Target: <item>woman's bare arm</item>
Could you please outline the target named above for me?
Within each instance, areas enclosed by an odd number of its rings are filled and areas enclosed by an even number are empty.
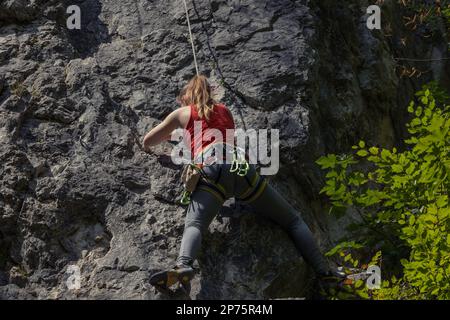
[[[149,151],[150,147],[160,144],[161,142],[169,140],[172,132],[177,129],[181,127],[180,119],[179,115],[180,109],[177,109],[164,119],[164,121],[162,122],[145,135],[143,142],[143,146],[145,151]]]
[[[149,133],[147,133],[143,140],[143,147],[145,151],[149,151],[149,147],[160,144],[161,142],[169,140],[173,131],[179,128],[184,128],[186,125],[190,115],[190,111],[189,107],[184,107],[178,109],[174,111],[164,119],[164,121],[151,130]]]

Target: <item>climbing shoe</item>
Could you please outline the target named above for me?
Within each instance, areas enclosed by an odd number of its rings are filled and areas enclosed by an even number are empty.
[[[319,274],[317,278],[316,285],[313,296],[313,299],[323,300],[331,297],[335,295],[339,291],[343,288],[346,283],[347,279],[347,275],[342,268],[331,268],[325,273]]]
[[[150,277],[150,284],[156,288],[159,291],[165,294],[173,295],[176,290],[182,290],[185,294],[189,295],[190,291],[190,282],[194,276],[195,272],[193,268],[189,266],[176,266],[169,270],[157,272]]]
[[[330,268],[330,269],[327,273],[319,275],[319,279],[320,281],[329,282],[337,282],[344,281],[347,277],[347,275],[341,267],[337,267],[339,268]]]

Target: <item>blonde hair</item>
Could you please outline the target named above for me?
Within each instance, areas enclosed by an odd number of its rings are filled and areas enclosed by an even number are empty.
[[[197,111],[200,118],[206,118],[208,121],[214,107],[217,102],[212,98],[211,87],[206,76],[202,75],[195,75],[181,91],[177,99],[178,102],[185,106],[194,105]]]

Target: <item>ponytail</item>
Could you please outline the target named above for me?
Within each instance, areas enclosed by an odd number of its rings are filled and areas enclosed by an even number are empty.
[[[212,97],[211,91],[211,87],[206,77],[202,75],[195,75],[182,90],[179,95],[177,101],[183,105],[194,105],[197,111],[200,118],[204,118],[208,121],[216,103],[217,103]]]

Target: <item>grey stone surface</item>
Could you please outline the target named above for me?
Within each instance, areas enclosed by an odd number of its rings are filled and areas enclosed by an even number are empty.
[[[182,0],[93,0],[87,1],[1,0],[0,5],[0,214],[0,299],[167,299],[148,288],[148,273],[172,266],[176,257],[183,229],[184,209],[177,204],[181,189],[179,168],[161,156],[142,154],[135,141],[176,107],[175,99],[177,92],[194,71]],[[190,12],[201,71],[212,75],[225,87],[224,102],[231,108],[239,127],[256,128],[273,127],[281,130],[281,171],[271,182],[299,209],[324,249],[343,234],[343,228],[327,217],[325,199],[317,195],[325,178],[314,162],[323,153],[345,151],[361,138],[385,146],[393,145],[402,137],[406,103],[420,83],[439,76],[441,81],[448,81],[449,65],[433,63],[433,72],[420,79],[400,79],[395,71],[394,54],[403,53],[418,58],[429,52],[442,56],[443,42],[417,38],[411,47],[403,48],[399,41],[406,31],[400,26],[401,10],[395,2],[384,5],[385,18],[392,26],[392,37],[365,28],[364,11],[365,1],[300,1],[284,0],[196,1]],[[240,207],[226,209],[227,217],[213,222],[198,263],[199,274],[193,282],[192,299],[308,297],[310,293],[312,275],[285,234],[271,222],[259,219],[249,209]],[[67,30],[65,22],[67,5],[80,4],[82,15],[82,30]],[[69,290],[70,266],[76,265],[81,270],[81,289]],[[168,145],[155,149],[161,155]]]

